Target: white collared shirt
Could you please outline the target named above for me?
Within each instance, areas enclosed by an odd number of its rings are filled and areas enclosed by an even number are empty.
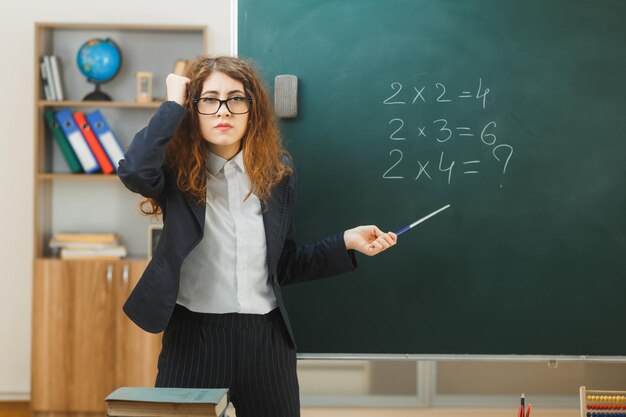
[[[252,186],[245,169],[242,150],[234,158],[228,161],[212,153],[208,155],[207,192],[206,214],[203,239],[188,255],[181,266],[179,294],[176,302],[193,311],[204,313],[236,313],[266,314],[278,305],[272,289],[267,281],[266,239],[260,201],[253,193],[248,199],[243,201]]]

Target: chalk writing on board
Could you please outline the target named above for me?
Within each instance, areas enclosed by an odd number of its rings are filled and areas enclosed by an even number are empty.
[[[461,99],[469,99],[473,98],[482,101],[482,108],[486,110],[486,98],[490,91],[490,88],[483,88],[482,78],[479,78],[475,94],[470,91],[461,91],[457,96],[451,96],[448,92],[445,84],[441,82],[437,82],[432,85],[428,85],[412,86],[413,92],[407,93],[403,93],[403,84],[396,81],[390,84],[393,94],[382,101],[385,105],[402,105],[407,104],[405,95],[410,94],[414,94],[412,98],[411,104],[415,104],[418,100],[424,103],[429,102],[425,96],[431,89],[435,89],[434,93],[438,94],[434,101],[441,103],[449,103],[453,101],[451,97],[455,97]]]
[[[480,174],[484,164],[500,163],[502,176],[507,170],[515,149],[510,144],[498,142],[497,123],[494,119],[483,122],[457,124],[447,116],[425,121],[421,120],[418,126],[414,126],[413,116],[400,117],[394,116],[388,121],[389,139],[397,144],[389,151],[386,169],[382,175],[384,180],[399,180],[411,178],[415,181],[433,181],[437,177],[441,177],[445,183],[450,184],[460,175],[464,176]],[[482,110],[486,110],[487,99],[490,89],[484,86],[482,78],[479,78],[474,90],[449,91],[444,82],[436,82],[424,85],[412,85],[410,89],[405,89],[401,82],[395,81],[390,84],[391,91],[381,102],[386,105],[410,107],[415,105],[432,104],[435,109],[441,108],[438,103],[459,103],[468,99],[475,100]],[[491,156],[486,159],[481,151],[482,159],[468,156],[464,161],[445,147],[455,141],[470,141],[478,147],[488,146],[491,150]],[[412,140],[420,140],[428,146],[443,144],[444,148],[435,153],[438,157],[432,158],[433,152],[421,154],[416,158],[412,155],[405,155],[408,151],[400,147]],[[415,169],[415,176],[405,177],[399,169],[406,164],[411,164],[409,169]],[[402,107],[392,107],[398,109]]]
[[[401,161],[403,157],[403,155],[402,151],[397,149],[393,149],[389,154],[390,155],[397,153],[399,154],[399,158],[396,163],[389,168],[383,175],[383,178],[388,179],[402,179],[405,177],[401,176],[388,176],[389,172],[395,168]]]
[[[460,138],[467,137],[473,137],[477,136],[471,126],[451,126],[455,129],[449,128],[450,125],[447,119],[438,119],[433,121],[430,125],[418,126],[414,133],[416,137],[433,138],[441,143],[446,142],[455,136]],[[495,121],[490,121],[482,127],[480,134],[481,141],[486,145],[494,145],[497,139],[493,131],[497,125]],[[395,117],[388,122],[388,125],[396,129],[390,134],[389,139],[394,140],[406,140],[407,138],[404,133],[401,133],[405,126],[405,121],[401,118]]]
[[[404,137],[396,137],[395,134],[401,130],[404,126],[404,122],[402,119],[398,118],[395,118],[389,121],[389,123],[390,125],[395,122],[400,122],[400,124],[398,128],[390,135],[390,139],[393,140],[406,140],[406,138]]]

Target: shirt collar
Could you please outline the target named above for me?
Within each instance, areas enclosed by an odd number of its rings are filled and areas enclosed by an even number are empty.
[[[215,176],[221,171],[222,171],[225,165],[229,161],[209,151],[207,162],[207,166],[210,173]],[[243,150],[240,150],[236,156],[231,160],[239,167],[242,172],[246,172],[244,163],[243,158]]]

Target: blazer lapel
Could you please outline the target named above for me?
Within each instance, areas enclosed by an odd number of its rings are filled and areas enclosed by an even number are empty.
[[[288,182],[284,179],[275,186],[270,197],[264,206],[263,217],[266,238],[267,252],[267,261],[268,271],[271,275],[275,271],[279,258],[281,252],[284,239],[284,226],[288,202]]]
[[[188,199],[187,196],[182,196],[191,210],[193,214],[195,219],[201,235],[203,234],[206,211],[206,207],[204,203],[200,205]]]

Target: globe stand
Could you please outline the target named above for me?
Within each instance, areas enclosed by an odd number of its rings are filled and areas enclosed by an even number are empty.
[[[95,90],[92,92],[86,95],[83,99],[83,101],[112,101],[112,99],[109,95],[105,93],[100,90],[100,84],[98,83],[94,83],[95,85]]]

